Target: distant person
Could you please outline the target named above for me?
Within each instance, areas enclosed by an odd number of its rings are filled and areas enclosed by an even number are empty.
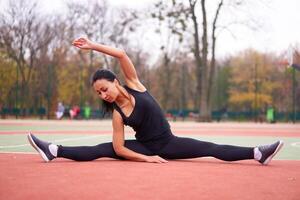
[[[184,112],[181,108],[178,113],[178,117],[182,119],[183,122],[185,117],[184,115]]]
[[[275,109],[271,106],[270,105],[267,109],[266,116],[267,121],[270,123],[275,123],[276,122],[275,119]]]
[[[74,106],[70,109],[69,114],[70,114],[70,118],[73,119],[79,116],[80,112],[80,107],[76,105],[77,106]]]
[[[191,118],[195,119],[199,117],[199,113],[189,112],[188,116]]]
[[[253,159],[265,165],[269,163],[275,154],[280,150],[283,145],[283,141],[278,141],[272,144],[254,147],[244,147],[228,145],[222,145],[198,140],[190,138],[178,137],[173,134],[161,108],[155,99],[140,81],[137,75],[135,68],[130,59],[124,51],[119,49],[92,42],[84,37],[74,40],[73,45],[79,48],[94,50],[114,57],[119,60],[125,79],[126,85],[122,85],[114,73],[105,69],[98,70],[93,74],[92,83],[95,92],[104,102],[108,111],[112,112],[113,142],[99,144],[94,146],[78,146],[72,147],[57,145],[42,141],[30,133],[28,135],[29,142],[40,154],[46,162],[58,157],[65,158],[77,161],[89,161],[103,157],[108,157],[118,159],[126,159],[136,161],[155,163],[166,163],[168,159],[186,159],[210,156],[226,161],[233,161],[249,159]],[[124,129],[124,125],[131,126],[136,133],[135,136],[136,140],[125,140]]]
[[[56,118],[60,120],[61,119],[62,119],[64,114],[65,108],[62,102],[59,102],[57,108],[56,114]]]
[[[228,118],[227,109],[227,105],[223,107],[220,109],[220,117],[219,121],[224,120],[226,120]]]
[[[84,107],[84,117],[85,119],[89,119],[91,115],[91,108],[87,103]]]

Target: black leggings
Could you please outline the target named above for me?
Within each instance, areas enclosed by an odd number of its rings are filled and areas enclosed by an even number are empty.
[[[146,155],[158,155],[166,159],[184,159],[201,157],[210,156],[226,161],[233,161],[249,159],[254,159],[253,147],[243,147],[227,145],[220,145],[212,143],[189,138],[185,138],[173,136],[170,140],[164,147],[157,151],[152,151],[148,148],[142,143],[136,140],[125,140],[125,147],[135,152],[140,153]],[[89,161],[103,157],[106,157],[118,159],[124,159],[117,155],[114,150],[111,142],[107,143],[103,143],[95,146],[89,146],[67,147],[59,145],[58,152],[58,157],[66,158],[77,161]]]

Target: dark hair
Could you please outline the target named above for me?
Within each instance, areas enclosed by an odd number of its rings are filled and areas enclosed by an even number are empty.
[[[91,83],[92,87],[97,80],[106,79],[108,81],[113,82],[116,78],[119,81],[115,74],[111,71],[106,69],[98,69],[93,75],[91,81]],[[104,114],[107,113],[111,113],[113,110],[113,103],[110,103],[104,100],[102,100],[102,105],[104,109]]]

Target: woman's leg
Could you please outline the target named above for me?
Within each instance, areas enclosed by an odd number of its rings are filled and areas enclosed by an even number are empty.
[[[100,144],[93,146],[84,146],[68,147],[60,145],[58,146],[45,141],[41,140],[32,134],[30,132],[27,136],[29,141],[33,148],[35,148],[44,160],[48,162],[52,160],[57,157],[60,157],[70,159],[77,161],[90,161],[99,158],[103,157],[107,157],[119,159],[124,159],[118,156],[117,156],[113,148],[112,142]],[[135,140],[125,140],[125,146],[130,149],[138,153],[146,155],[153,155],[153,153],[149,150],[141,143]]]
[[[226,161],[234,161],[248,159],[254,159],[254,148],[250,147],[243,147],[227,145],[223,145],[215,144],[210,142],[206,142],[190,138],[183,138],[174,136],[170,141],[164,148],[159,151],[158,155],[164,158],[169,159],[183,159],[210,156]]]
[[[69,159],[77,161],[89,161],[97,159],[102,157],[106,157],[118,159],[123,159],[123,158],[116,155],[111,142],[107,143],[104,143],[93,146],[78,146],[72,147],[62,146],[60,145],[58,146],[57,157],[60,157]],[[125,143],[125,147],[126,147],[131,150],[145,155],[153,155],[153,153],[145,147],[139,142],[135,140],[126,140]]]

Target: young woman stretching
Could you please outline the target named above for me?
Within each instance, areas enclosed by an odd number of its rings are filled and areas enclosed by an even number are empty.
[[[92,85],[95,91],[104,102],[108,110],[112,110],[113,142],[100,144],[93,146],[84,146],[70,147],[52,144],[41,140],[29,133],[28,139],[30,143],[40,154],[46,162],[58,157],[65,158],[77,161],[89,161],[103,157],[108,157],[118,159],[126,159],[134,161],[139,161],[155,163],[166,163],[168,159],[184,159],[211,156],[226,161],[233,161],[249,159],[254,159],[265,165],[269,163],[273,157],[280,149],[283,145],[283,141],[278,141],[273,144],[255,147],[243,147],[227,145],[220,145],[188,138],[178,137],[173,135],[168,122],[165,118],[163,112],[156,101],[150,94],[145,87],[139,80],[134,66],[129,58],[123,50],[95,43],[85,38],[79,38],[74,41],[73,45],[79,48],[93,50],[115,57],[120,61],[121,68],[125,77],[126,85],[122,86],[113,72],[104,69],[96,71],[92,78]],[[132,127],[136,133],[136,140],[124,140],[124,124]]]

